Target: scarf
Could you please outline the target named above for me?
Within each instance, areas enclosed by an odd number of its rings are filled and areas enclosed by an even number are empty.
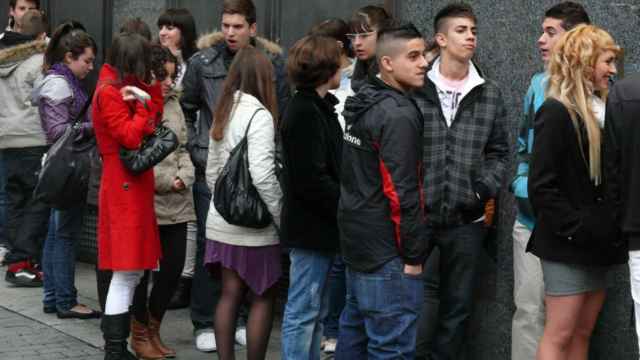
[[[70,69],[63,62],[59,62],[55,64],[48,70],[47,75],[51,74],[63,76],[71,88],[73,95],[73,100],[71,106],[71,111],[70,113],[74,119],[79,115],[88,100],[88,95],[84,91],[81,86],[80,80],[76,77]]]

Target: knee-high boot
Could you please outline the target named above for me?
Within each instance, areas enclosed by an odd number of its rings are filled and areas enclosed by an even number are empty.
[[[103,315],[101,322],[101,328],[103,333],[103,337],[105,341],[105,355],[104,360],[136,360],[136,357],[127,350],[127,339],[129,335],[129,327],[130,320],[129,313],[123,313],[125,314],[111,315]]]

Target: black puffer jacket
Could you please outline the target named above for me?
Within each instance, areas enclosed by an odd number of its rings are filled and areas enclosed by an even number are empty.
[[[206,167],[209,141],[210,137],[209,132],[213,122],[212,115],[221,92],[223,83],[226,78],[232,55],[226,47],[223,35],[220,31],[202,36],[198,42],[198,46],[201,50],[189,58],[187,70],[183,82],[183,92],[180,103],[186,119],[188,134],[187,148],[190,153],[192,161],[196,169],[196,177],[203,180]],[[276,44],[258,36],[253,44],[257,49],[262,49],[272,62],[275,72],[279,112],[282,113],[290,97],[290,91],[286,81],[285,61],[282,55],[282,49]]]
[[[425,224],[424,203],[422,187],[422,144],[423,118],[414,100],[385,84],[376,78],[361,88],[357,95],[346,100],[344,115],[346,121],[345,144],[343,150],[341,192],[338,211],[342,252],[345,262],[356,271],[367,272],[373,271],[394,258],[401,256],[404,263],[413,265],[422,264],[426,258],[428,250],[428,235]]]

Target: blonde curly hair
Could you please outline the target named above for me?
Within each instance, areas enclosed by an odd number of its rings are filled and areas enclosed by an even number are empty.
[[[548,67],[549,79],[547,96],[560,101],[567,109],[574,124],[580,145],[583,142],[578,121],[582,121],[587,131],[589,146],[589,165],[590,177],[596,185],[601,183],[601,130],[591,105],[591,96],[596,95],[606,102],[607,90],[596,91],[594,84],[594,76],[596,63],[601,54],[607,51],[613,51],[617,57],[621,50],[609,33],[599,27],[591,25],[579,25],[563,35],[554,46]]]

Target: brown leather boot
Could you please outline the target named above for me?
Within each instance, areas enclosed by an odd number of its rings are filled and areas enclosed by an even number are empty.
[[[155,360],[164,358],[164,354],[159,349],[154,346],[150,340],[148,326],[139,322],[132,316],[131,323],[131,347],[138,358],[146,360]]]
[[[162,352],[165,358],[175,358],[176,354],[175,350],[168,347],[163,343],[160,337],[160,333],[161,321],[156,320],[149,312],[148,318],[149,320],[148,331],[149,329],[149,339],[153,346]]]

